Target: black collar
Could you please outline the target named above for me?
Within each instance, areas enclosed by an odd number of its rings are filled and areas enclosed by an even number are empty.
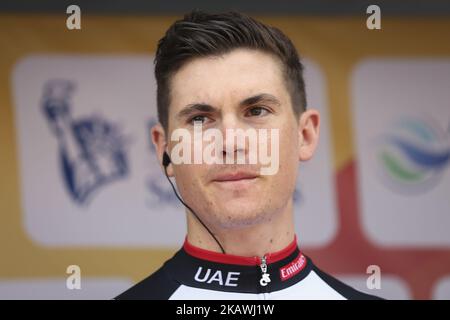
[[[296,239],[291,244],[281,251],[265,255],[267,268],[266,273],[270,276],[270,281],[265,287],[261,283],[263,273],[261,266],[261,257],[243,257],[213,252],[193,246],[186,240],[183,248],[178,251],[173,258],[165,263],[170,276],[178,283],[192,287],[232,292],[255,293],[274,292],[289,287],[305,278],[313,267],[311,260],[300,252]]]

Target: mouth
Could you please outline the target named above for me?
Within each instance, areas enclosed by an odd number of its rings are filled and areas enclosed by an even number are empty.
[[[252,186],[256,181],[259,176],[253,173],[243,172],[235,172],[233,173],[223,174],[217,177],[213,180],[214,184],[224,189],[230,189],[234,190],[239,189],[244,189]]]

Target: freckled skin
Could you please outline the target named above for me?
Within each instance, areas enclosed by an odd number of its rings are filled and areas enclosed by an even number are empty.
[[[233,228],[251,225],[268,219],[283,208],[294,191],[298,164],[297,153],[289,151],[298,143],[297,121],[278,61],[270,55],[256,51],[244,50],[236,50],[220,58],[203,58],[192,61],[177,72],[172,80],[173,95],[169,120],[169,130],[182,126],[173,116],[180,109],[198,98],[212,105],[221,107],[223,114],[235,122],[228,122],[237,128],[262,128],[279,130],[279,167],[277,174],[270,176],[260,176],[252,189],[243,193],[233,190],[228,192],[217,188],[203,178],[208,177],[207,171],[213,169],[211,165],[204,164],[196,165],[174,165],[174,173],[179,190],[185,200],[206,220],[223,228]],[[270,115],[257,126],[243,120],[237,105],[240,100],[261,92],[270,93],[278,98],[282,103],[276,115]],[[220,126],[219,119],[215,123]]]

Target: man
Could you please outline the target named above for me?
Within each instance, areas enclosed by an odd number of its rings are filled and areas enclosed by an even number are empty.
[[[166,175],[175,178],[187,214],[187,236],[183,247],[155,273],[116,298],[118,299],[366,299],[374,297],[358,292],[321,271],[298,249],[293,220],[293,198],[299,161],[307,161],[313,156],[319,137],[319,113],[312,109],[306,110],[306,98],[303,77],[303,68],[292,42],[279,30],[265,25],[239,13],[211,14],[194,11],[172,25],[158,44],[155,62],[155,73],[158,87],[157,98],[159,123],[151,129],[152,139]],[[250,143],[246,143],[237,148],[233,139],[226,139],[232,130],[271,130],[277,133],[269,139],[270,150],[278,159],[275,172],[261,175],[261,162],[240,164],[223,161],[211,162],[182,163],[174,160],[177,141],[171,138],[176,130],[182,129],[192,134],[199,123],[202,129],[214,129],[223,134],[215,160],[234,159],[240,156],[248,160],[252,152]],[[277,138],[278,148],[271,143]]]

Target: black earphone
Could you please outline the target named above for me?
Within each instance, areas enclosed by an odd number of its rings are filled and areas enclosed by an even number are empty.
[[[171,162],[171,160],[169,156],[166,151],[164,151],[163,156],[162,165],[163,163],[164,168],[166,168]]]
[[[178,199],[185,207],[191,211],[196,218],[203,226],[208,232],[216,242],[220,248],[223,254],[224,253],[225,255],[225,250],[216,237],[206,225],[199,217],[192,208],[185,203],[178,194],[174,186],[167,173],[167,167],[171,162],[171,161],[170,157],[166,151],[164,151],[163,156],[162,162],[164,169],[165,175],[171,186],[175,194]]]

